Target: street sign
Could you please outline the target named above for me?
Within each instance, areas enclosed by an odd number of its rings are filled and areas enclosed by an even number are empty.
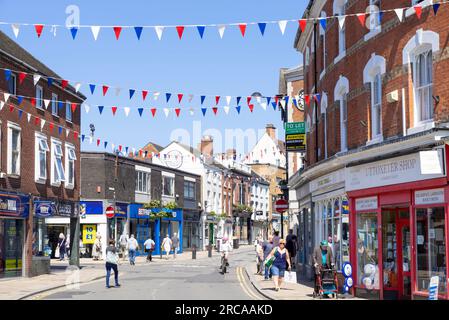
[[[287,201],[283,199],[280,199],[276,201],[275,205],[275,209],[278,213],[282,213],[288,210],[288,203]]]
[[[115,213],[115,211],[113,207],[112,206],[108,206],[106,209],[106,213],[105,211],[107,217],[109,218],[113,218]]]
[[[287,151],[295,152],[296,151],[305,151],[306,142],[305,127],[305,122],[292,122],[285,124],[285,130],[286,134],[285,138]]]

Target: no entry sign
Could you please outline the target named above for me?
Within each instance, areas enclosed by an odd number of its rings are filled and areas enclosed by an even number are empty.
[[[288,210],[288,202],[286,200],[282,199],[278,200],[277,200],[275,204],[275,209],[278,213],[282,213]]]
[[[106,212],[105,212],[107,217],[109,218],[113,218],[115,213],[115,211],[113,207],[111,206],[110,206],[106,208]]]

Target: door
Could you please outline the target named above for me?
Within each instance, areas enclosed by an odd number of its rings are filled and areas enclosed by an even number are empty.
[[[399,262],[398,266],[399,272],[399,293],[400,299],[411,299],[411,270],[410,272],[411,264],[411,248],[410,227],[410,223],[409,219],[400,219],[398,223],[398,260]]]
[[[141,220],[138,219],[136,231],[136,239],[138,243],[139,247],[139,250],[137,251],[137,255],[141,255],[145,252],[144,248],[144,244],[146,240],[150,237],[150,232],[148,222],[147,220]]]

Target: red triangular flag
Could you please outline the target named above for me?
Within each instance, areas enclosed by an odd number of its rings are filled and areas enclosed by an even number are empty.
[[[9,107],[11,113],[12,111],[13,113],[14,107],[11,103],[10,105],[10,109]]]
[[[104,85],[103,86],[103,95],[104,97],[107,92],[109,88],[108,86]]]
[[[38,38],[40,38],[44,26],[40,24],[36,24],[35,27],[35,28]]]
[[[177,117],[179,117],[180,111],[182,109],[178,108],[175,108],[175,110]]]
[[[19,75],[19,84],[23,84],[22,83],[26,76],[26,73],[22,72],[20,72]]]
[[[116,106],[112,106],[112,112],[115,117],[116,110],[117,112],[117,107]]]
[[[119,39],[122,28],[123,27],[121,27],[115,26],[117,27],[113,27],[117,41]]]
[[[142,153],[143,153],[141,149],[139,151],[139,156],[142,157]]]
[[[78,139],[78,132],[74,131],[74,138],[77,139]]]
[[[30,99],[32,105],[35,106],[36,106],[36,100],[34,97]]]
[[[181,39],[184,31],[184,26],[176,26],[176,28],[178,35],[179,39]]]
[[[100,143],[100,139],[97,139],[97,145],[98,147]]]
[[[122,146],[120,144],[119,146],[119,150],[121,153],[122,149]]]
[[[422,7],[420,6],[414,6],[415,11],[418,18],[419,20],[421,17],[422,11]]]
[[[68,84],[68,80],[62,80],[61,83],[62,89],[65,89],[66,88]]]
[[[156,108],[152,108],[151,111],[153,118],[155,116],[157,108],[156,110]]]
[[[77,104],[76,103],[72,103],[71,106],[72,113],[75,113],[77,106]]]
[[[144,90],[142,90],[142,94],[143,100],[145,100],[148,93],[148,91]]]
[[[249,106],[250,111],[253,112],[254,106],[255,105],[251,104]]]
[[[41,118],[36,117],[35,120],[35,125],[39,125],[40,119]]]
[[[278,106],[278,102],[279,98],[278,96],[275,96],[275,102],[276,106]]]
[[[181,93],[177,95],[178,97],[178,101],[180,104],[183,97],[183,94]]]
[[[250,102],[252,97],[250,96],[247,97],[247,101],[248,107],[250,104]]]
[[[362,26],[363,27],[365,26],[366,14],[367,13],[360,13],[358,14],[357,15],[358,19],[360,23]]]
[[[212,109],[215,115],[217,114],[218,108],[217,107],[213,107]]]
[[[54,127],[54,124],[50,122],[49,124],[49,128],[51,132],[52,131]]]
[[[239,24],[239,28],[241,32],[243,38],[245,36],[246,28],[247,24],[246,26],[246,23],[242,24]]]
[[[304,32],[305,29],[307,24],[307,20],[305,19],[301,19],[298,21],[302,32]]]
[[[220,98],[220,96],[216,96],[215,99],[216,101],[216,105],[218,105]]]
[[[304,98],[307,105],[310,105],[310,95],[306,94],[308,95],[304,95]]]

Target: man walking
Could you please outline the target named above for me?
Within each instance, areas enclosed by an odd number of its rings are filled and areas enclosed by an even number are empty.
[[[273,244],[273,236],[270,235],[267,241],[265,241],[262,247],[263,249],[263,255],[264,261],[265,261],[271,252],[274,247]],[[265,280],[269,280],[270,277],[271,279],[271,273],[268,267],[264,265],[265,269],[264,276]]]
[[[127,233],[123,232],[121,236],[120,237],[119,241],[120,245],[120,252],[122,256],[123,261],[127,260],[126,259],[126,251],[129,238]]]
[[[155,243],[150,237],[144,242],[144,246],[147,253],[147,257],[146,260],[147,262],[151,262],[152,260],[152,253],[154,249],[155,245]]]
[[[135,261],[136,251],[138,248],[139,247],[136,238],[135,240],[133,233],[128,241],[128,248],[129,260],[131,265],[135,265]]]
[[[294,266],[296,264],[294,263],[293,263],[295,259],[297,248],[297,236],[293,234],[293,230],[291,229],[290,229],[286,239],[286,249],[288,250],[290,259],[290,265]]]
[[[173,233],[173,237],[171,239],[172,243],[172,247],[174,254],[174,259],[176,259],[176,256],[179,244],[179,238],[177,237],[177,233],[175,233],[177,232]]]

